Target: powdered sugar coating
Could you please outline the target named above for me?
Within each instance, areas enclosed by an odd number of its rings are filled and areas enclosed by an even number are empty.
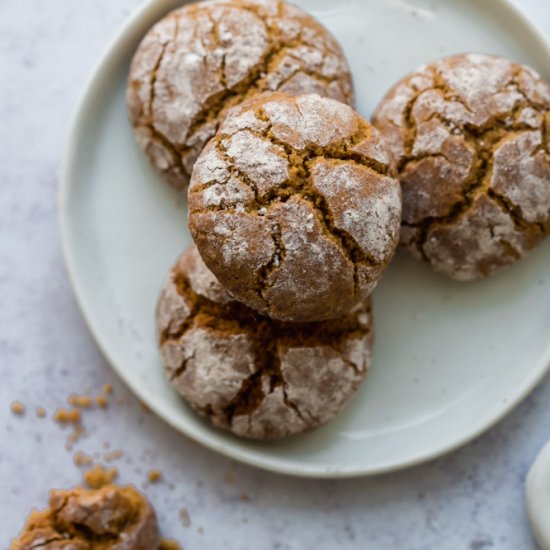
[[[550,232],[550,160],[548,131],[550,127],[550,88],[534,70],[499,57],[475,54],[467,54],[442,59],[407,76],[389,91],[376,110],[373,122],[387,140],[396,162],[403,191],[403,222],[401,241],[414,255],[430,263],[434,269],[458,280],[469,280],[488,276],[520,259]]]
[[[256,96],[230,111],[216,135],[208,144],[199,158],[189,188],[189,223],[192,235],[205,262],[224,286],[240,301],[262,313],[284,321],[306,322],[330,319],[344,314],[371,293],[393,254],[399,238],[402,190],[392,174],[389,154],[378,133],[348,106],[334,100],[310,94],[296,98],[280,93]]]
[[[370,300],[363,302],[341,319],[320,323],[301,324],[278,322],[262,316],[231,298],[203,263],[195,246],[191,247],[180,258],[169,274],[162,289],[157,308],[157,330],[162,361],[168,377],[174,387],[199,414],[209,417],[214,425],[227,429],[240,436],[255,439],[272,439],[297,434],[314,428],[332,419],[356,391],[365,377],[371,360],[372,338],[372,318]],[[188,304],[188,315],[182,315],[181,303]]]
[[[156,169],[176,187],[183,188],[188,182],[195,160],[208,140],[216,131],[228,108],[259,92],[280,90],[290,94],[317,93],[353,104],[353,87],[348,65],[339,45],[329,32],[311,16],[281,0],[206,0],[188,4],[172,12],[156,24],[144,38],[136,52],[130,70],[127,93],[128,110],[138,143]]]

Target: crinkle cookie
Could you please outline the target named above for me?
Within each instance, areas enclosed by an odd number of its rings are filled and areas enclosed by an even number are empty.
[[[550,87],[531,69],[502,58],[484,55],[468,54],[445,58],[411,73],[389,91],[376,110],[372,123],[382,132],[393,152],[403,190],[403,220],[401,241],[415,256],[428,262],[434,269],[455,279],[464,281],[490,276],[498,270],[519,260],[548,234],[550,227]]]
[[[188,192],[190,230],[205,263],[223,285],[240,301],[263,314],[284,321],[304,322],[319,321],[340,317],[370,295],[392,257],[399,239],[401,196],[399,182],[393,176],[388,151],[378,132],[348,106],[340,102],[313,94],[295,97],[280,93],[258,95],[232,110],[197,161]]]
[[[155,513],[148,501],[132,487],[124,487],[108,485],[101,488],[90,490],[79,488],[50,491],[49,508],[43,511],[35,511],[31,513],[22,532],[17,540],[12,543],[11,550],[32,550],[40,548],[42,550],[156,550],[161,542]]]
[[[370,299],[341,319],[321,323],[299,324],[277,322],[262,316],[233,299],[204,265],[196,248],[191,246],[180,258],[167,277],[159,299],[157,313],[157,329],[162,360],[169,380],[175,388],[198,413],[209,418],[214,425],[229,430],[239,436],[256,439],[274,439],[308,431],[332,419],[359,387],[366,375],[371,356],[372,338],[372,320]]]
[[[347,62],[337,41],[316,19],[303,11],[280,0],[207,0],[186,5],[172,12],[154,26],[143,39],[131,64],[127,92],[128,111],[137,141],[154,167],[177,188],[186,187],[195,160],[206,143],[214,134],[227,109],[257,92],[281,90],[294,95],[314,92],[353,104],[353,83]]]

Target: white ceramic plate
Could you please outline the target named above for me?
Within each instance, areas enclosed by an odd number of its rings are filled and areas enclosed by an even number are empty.
[[[158,18],[181,3],[176,0],[151,0],[123,29],[93,74],[75,118],[62,173],[60,201],[63,242],[67,264],[78,300],[95,338],[117,372],[143,401],[174,427],[211,448],[242,461],[271,470],[303,476],[336,477],[363,475],[396,469],[430,459],[459,446],[483,432],[519,403],[546,372],[550,359],[550,242],[540,247],[527,260],[490,280],[472,284],[451,283],[405,256],[399,255],[375,294],[376,349],[371,374],[354,401],[334,422],[309,435],[275,443],[256,443],[240,440],[213,428],[190,411],[165,380],[154,341],[154,311],[157,294],[165,273],[190,240],[186,227],[185,201],[157,178],[135,145],[126,116],[124,92],[129,60],[141,37]],[[367,117],[386,89],[409,70],[445,54],[469,51],[498,53],[531,65],[550,77],[550,54],[543,38],[504,0],[304,0],[297,2],[321,18],[343,44],[355,76],[359,112]]]
[[[549,520],[550,514],[550,441],[538,455],[528,474],[526,482],[526,502],[528,515],[535,538],[538,543],[541,550],[550,550],[550,524]]]

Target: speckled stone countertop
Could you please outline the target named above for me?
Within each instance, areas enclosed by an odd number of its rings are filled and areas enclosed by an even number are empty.
[[[81,473],[73,461],[74,450],[81,449],[92,454],[124,449],[124,456],[113,463],[120,469],[120,481],[142,485],[150,468],[163,471],[164,480],[145,489],[156,507],[164,534],[182,541],[186,549],[314,549],[351,548],[424,550],[431,549],[534,549],[524,508],[523,483],[529,466],[550,435],[550,381],[548,377],[524,403],[493,430],[461,450],[429,464],[391,475],[345,481],[320,481],[286,478],[239,465],[191,442],[145,410],[115,376],[95,346],[74,301],[61,257],[56,210],[57,173],[71,114],[88,73],[105,46],[140,0],[54,0],[1,0],[0,5],[0,362],[2,377],[0,392],[0,549],[6,549],[32,507],[45,505],[48,488],[72,486],[80,481]],[[64,447],[69,433],[53,422],[50,415],[74,392],[99,392],[105,382],[112,382],[115,390],[109,408],[89,411],[83,416],[87,434],[70,452]],[[514,0],[542,30],[550,35],[550,3],[546,0]],[[25,402],[28,411],[21,418],[10,413],[10,404],[15,398]],[[49,415],[42,419],[35,415],[35,406],[45,406]]]

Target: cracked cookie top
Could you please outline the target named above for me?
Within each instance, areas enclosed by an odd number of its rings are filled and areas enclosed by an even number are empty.
[[[401,209],[401,193],[398,181],[394,178],[387,149],[378,132],[344,103],[311,94],[296,98],[282,93],[271,93],[252,98],[230,111],[216,135],[207,145],[196,163],[189,189],[189,223],[192,235],[203,259],[221,283],[239,300],[261,313],[283,321],[307,322],[331,319],[345,314],[370,294],[393,255],[398,240]]]
[[[45,550],[154,550],[159,547],[160,539],[155,512],[145,498],[132,487],[124,487],[108,485],[98,489],[89,490],[78,488],[65,491],[61,490],[50,491],[49,508],[43,511],[35,511],[31,513],[22,532],[17,540],[12,543],[11,550],[31,550],[39,548]]]
[[[403,220],[401,242],[416,256],[428,262],[435,269],[461,281],[490,276],[499,269],[520,259],[550,231],[550,87],[531,69],[500,57],[468,54],[445,58],[411,73],[389,91],[376,110],[372,123],[382,132],[393,153],[403,191]]]
[[[138,142],[155,168],[178,189],[186,186],[195,160],[208,140],[215,132],[227,109],[258,92],[280,90],[295,95],[306,93],[319,93],[347,103],[353,103],[353,83],[347,62],[337,41],[316,19],[299,9],[280,0],[207,0],[186,5],[172,12],[154,26],[144,38],[135,55],[130,70],[127,92],[127,101],[130,119]]]
[[[372,319],[370,298],[338,320],[304,324],[279,322],[260,315],[234,299],[219,283],[201,259],[194,245],[184,253],[170,272],[161,291],[157,309],[157,333],[163,363],[168,377],[174,387],[198,413],[209,418],[215,426],[227,429],[239,436],[256,439],[275,439],[308,431],[332,419],[355,392],[365,377],[370,362],[372,343]]]

